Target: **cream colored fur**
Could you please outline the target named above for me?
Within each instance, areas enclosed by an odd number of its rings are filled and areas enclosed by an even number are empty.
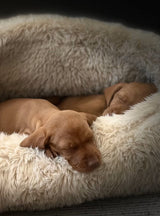
[[[100,117],[93,123],[93,129],[97,144],[102,154],[102,165],[96,170],[89,174],[83,174],[73,170],[69,164],[61,157],[52,160],[46,157],[43,151],[36,150],[29,148],[23,148],[18,145],[24,139],[24,135],[13,134],[9,136],[1,132],[0,139],[0,211],[9,210],[28,210],[37,209],[37,210],[81,203],[85,201],[104,197],[123,196],[156,192],[160,192],[160,138],[159,134],[160,128],[160,93],[156,93],[143,102],[134,106],[132,110],[127,111],[124,115],[119,115]]]
[[[96,93],[106,86],[122,81],[152,81],[160,88],[160,37],[154,33],[128,28],[120,24],[108,23],[82,18],[71,18],[59,16],[44,15],[21,16],[0,21],[0,101],[10,97],[30,96],[34,97],[47,96],[55,94],[62,95]],[[146,101],[136,105],[124,115],[119,115],[100,117],[93,123],[93,129],[97,145],[102,154],[102,165],[96,170],[89,174],[84,174],[74,171],[64,159],[60,157],[53,160],[46,157],[43,151],[20,147],[19,143],[24,139],[25,135],[13,134],[9,136],[3,133],[0,134],[0,211],[15,210],[46,209],[61,206],[77,204],[85,201],[103,197],[123,196],[156,192],[160,192],[160,108],[160,92],[148,97]]]
[[[72,18],[55,15],[32,15],[28,16],[18,16],[13,18],[0,20],[0,100],[10,97],[36,97],[54,95],[77,95],[92,93],[96,93],[102,90],[103,88],[122,81],[148,81],[153,80],[158,88],[160,85],[160,78],[159,74],[160,68],[160,37],[152,32],[138,30],[126,27],[120,24],[103,22],[85,18]]]

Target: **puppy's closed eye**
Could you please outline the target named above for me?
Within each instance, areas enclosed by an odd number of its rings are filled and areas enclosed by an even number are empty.
[[[76,150],[78,147],[79,146],[72,143],[68,143],[66,144],[62,147],[61,146],[62,150],[68,151],[69,150]]]
[[[127,103],[128,99],[128,98],[124,93],[118,92],[116,95],[121,103]]]

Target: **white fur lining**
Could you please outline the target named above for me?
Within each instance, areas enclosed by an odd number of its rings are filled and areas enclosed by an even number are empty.
[[[140,194],[160,191],[160,139],[159,135],[160,129],[160,93],[156,93],[150,97],[146,101],[136,105],[130,110],[123,115],[117,115],[100,117],[93,123],[93,129],[98,148],[100,149],[102,156],[102,165],[96,170],[89,174],[80,173],[76,171],[61,157],[52,160],[46,157],[43,152],[36,149],[19,147],[19,144],[26,136],[17,134],[7,135],[1,132],[0,136],[0,211],[9,210],[20,210],[29,209],[27,210],[37,209],[37,210],[81,203],[85,201],[103,197],[123,196],[135,194]]]

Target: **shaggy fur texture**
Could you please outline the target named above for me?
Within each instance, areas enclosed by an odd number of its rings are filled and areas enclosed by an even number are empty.
[[[160,174],[159,170],[160,164],[160,138],[159,134],[160,128],[160,93],[156,93],[150,97],[146,101],[136,105],[133,109],[126,112],[125,115],[119,115],[100,117],[93,123],[93,129],[97,144],[102,154],[102,165],[96,170],[89,174],[83,174],[73,170],[67,162],[61,157],[51,160],[44,155],[44,152],[37,149],[25,148],[21,148],[19,144],[25,136],[16,134],[8,135],[1,133],[0,138],[0,211],[11,210],[38,209],[44,209],[67,205],[71,205],[98,198],[116,196],[122,196],[155,192],[160,192]]]
[[[152,81],[160,88],[160,37],[154,33],[128,28],[120,24],[108,23],[82,18],[70,18],[59,16],[37,15],[35,16],[22,16],[0,21],[0,100],[12,97],[36,97],[54,95],[61,95],[97,93],[104,87],[122,81]],[[61,206],[77,204],[85,201],[103,197],[122,196],[147,193],[160,191],[160,174],[159,170],[160,164],[160,92],[149,97],[146,101],[136,105],[133,109],[128,111],[123,115],[119,115],[100,117],[92,124],[97,144],[102,154],[102,165],[92,173],[86,174],[75,172],[64,159],[60,157],[53,160],[46,157],[42,150],[28,148],[22,148],[18,145],[26,136],[17,134],[7,135],[0,133],[0,211],[15,210],[46,209]]]
[[[28,16],[18,16],[13,18],[0,20],[0,96],[1,100],[10,97],[36,97],[54,95],[79,95],[100,92],[103,88],[119,82],[128,81],[154,81],[157,86],[160,87],[160,78],[159,74],[160,68],[160,37],[154,33],[128,28],[120,24],[103,22],[85,18],[72,18],[55,15],[32,15]]]

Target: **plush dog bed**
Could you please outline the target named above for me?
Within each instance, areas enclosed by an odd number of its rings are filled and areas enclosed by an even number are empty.
[[[121,81],[137,81],[154,82],[159,89],[160,85],[160,37],[153,33],[129,28],[119,24],[102,22],[84,18],[69,18],[60,16],[42,15],[30,16],[16,17],[0,21],[0,99],[2,100],[13,97],[38,97],[54,95],[77,95],[100,92],[103,88]],[[77,204],[85,201],[104,197],[123,196],[156,192],[160,192],[160,134],[160,92],[149,97],[143,102],[136,105],[123,115],[118,115],[99,117],[92,125],[97,145],[102,154],[102,165],[92,173],[86,174],[74,171],[62,157],[58,157],[53,160],[46,157],[42,150],[19,147],[19,143],[24,139],[25,135],[16,134],[8,135],[0,133],[0,211],[19,210],[46,209],[61,206]]]

